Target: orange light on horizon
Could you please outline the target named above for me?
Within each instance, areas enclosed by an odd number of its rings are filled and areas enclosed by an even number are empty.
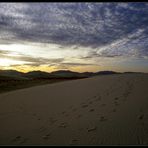
[[[38,66],[24,65],[18,65],[14,66],[6,66],[1,69],[5,70],[9,70],[7,69],[15,70],[26,73],[26,72],[33,71],[41,71],[50,72],[60,70],[68,70],[78,72],[94,72],[99,71],[99,69],[102,69],[97,66],[70,66],[67,68],[65,68],[65,69],[59,66],[54,66],[42,65]]]

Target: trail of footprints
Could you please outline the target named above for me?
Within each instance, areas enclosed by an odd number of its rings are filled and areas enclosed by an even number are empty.
[[[56,127],[59,128],[66,128],[70,125],[66,122],[59,122],[61,121],[54,118],[50,117],[49,120],[50,125],[55,125],[56,123]],[[86,109],[84,108],[88,109],[89,105],[92,105],[93,103],[101,100],[101,99],[100,95],[98,98],[98,96],[94,96],[94,97],[93,101],[92,98],[89,98],[86,103],[82,102],[80,105],[80,107]],[[87,132],[92,132],[97,130],[97,127],[95,126],[96,127],[92,126],[94,127],[89,127],[85,130],[87,130]],[[49,140],[51,136],[51,132],[50,134],[43,135],[42,138],[42,139],[47,140]],[[69,111],[63,111],[62,113],[61,111],[61,116],[65,117],[69,116]],[[69,110],[70,108],[72,113],[77,111],[77,108],[73,106],[71,106],[70,105]],[[39,128],[40,133],[41,132],[45,132],[47,129],[44,127],[40,127],[42,128]],[[76,144],[78,141],[78,139],[72,139],[71,144]],[[78,119],[83,117],[83,115],[81,114],[77,114],[76,118],[78,118]],[[104,116],[101,116],[100,119],[100,121],[104,121],[106,120]],[[87,111],[89,112],[94,112],[95,110],[96,109],[92,108]],[[35,113],[34,116],[36,116]]]
[[[80,103],[80,107],[83,109],[87,109],[88,112],[93,112],[91,113],[95,112],[95,109],[93,108],[88,109],[90,105],[91,105],[96,102],[101,101],[101,96],[95,95],[92,100],[92,98],[88,98],[86,102],[82,102]],[[57,119],[51,118],[50,119],[50,124],[54,124],[57,123],[57,128],[66,128],[70,125],[66,122],[60,122],[60,120],[58,121]],[[87,128],[86,129],[88,133],[90,132],[93,132],[97,130],[97,126],[91,126]],[[67,117],[70,114],[67,114],[71,111],[63,111],[62,113],[61,111],[61,116]],[[47,140],[49,140],[51,135],[52,134],[48,134],[43,136],[42,135],[42,139]],[[105,116],[101,115],[99,119],[99,121],[101,121],[102,122],[107,120],[107,118]],[[73,106],[71,106],[70,105],[69,110],[70,108],[72,113],[77,111],[77,108]],[[71,142],[71,144],[77,144],[79,140],[77,139],[72,139]],[[83,115],[81,114],[77,114],[76,118],[78,118],[78,119],[83,117]],[[44,130],[46,129],[42,127],[40,130],[42,130],[42,132],[46,131]],[[102,106],[106,106],[106,104],[102,104]],[[115,98],[116,102],[118,99],[119,98]],[[116,112],[116,109],[114,109],[114,112]]]
[[[83,109],[87,109],[88,112],[92,113],[96,111],[95,109],[90,107],[91,106],[95,103],[97,102],[101,103],[102,98],[99,93],[92,98],[89,98],[85,101],[87,102],[81,102],[80,104],[80,108]],[[71,124],[69,124],[66,122],[61,122],[60,120],[50,117],[49,119],[49,123],[50,125],[54,125],[58,128],[66,128]],[[75,107],[72,105],[70,105],[68,111],[65,111],[61,112],[61,116],[66,117],[70,116],[69,115],[69,113],[76,113],[77,111],[77,107]],[[14,140],[13,138],[13,142],[17,142],[21,144],[25,143],[28,140],[21,137],[22,136],[17,136]],[[132,87],[131,83],[129,83],[127,84],[129,88],[123,93],[123,97],[126,99],[130,93]],[[117,108],[115,107],[119,106],[119,97],[115,97],[113,100],[114,101],[115,109],[114,107],[112,111],[113,113],[117,112]],[[86,128],[87,132],[93,132],[97,130],[97,126],[93,126]],[[106,121],[108,120],[106,116],[102,115],[99,114],[99,121],[101,122]],[[52,133],[49,133],[42,136],[42,139],[47,140],[51,139],[50,138]],[[79,140],[77,139],[72,139],[70,144],[77,144]],[[47,129],[44,127],[40,127],[39,130],[41,132],[45,132]],[[76,118],[79,119],[83,117],[83,115],[79,113],[77,113]],[[138,117],[141,121],[143,119],[143,115],[142,115]],[[104,107],[107,105],[104,103],[99,107]],[[107,97],[109,95],[109,91],[107,91],[106,93]],[[33,116],[38,116],[35,114],[33,114]],[[38,120],[41,120],[39,117]],[[69,110],[70,108],[71,112]]]

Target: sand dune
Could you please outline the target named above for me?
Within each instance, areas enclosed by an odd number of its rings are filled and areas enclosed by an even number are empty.
[[[148,144],[148,74],[124,74],[118,75],[114,75],[104,76],[98,76],[84,79],[45,85],[14,91],[2,94],[0,94],[0,145],[133,145]]]

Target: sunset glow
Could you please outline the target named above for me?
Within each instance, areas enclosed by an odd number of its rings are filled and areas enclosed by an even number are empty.
[[[148,44],[147,28],[148,12],[148,5],[145,3],[140,3],[137,5],[134,3],[115,3],[78,3],[69,4],[67,3],[47,3],[0,3],[0,10],[0,69],[12,69],[25,72],[34,70],[38,70],[50,72],[57,70],[71,70],[80,72],[91,71],[95,72],[102,70],[129,71],[135,71],[148,72],[148,52],[147,48]]]

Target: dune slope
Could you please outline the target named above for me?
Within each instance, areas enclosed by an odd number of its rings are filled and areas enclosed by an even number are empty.
[[[0,145],[139,145],[148,144],[148,74],[122,74],[120,75],[98,76],[84,79],[45,85],[14,91],[2,94],[0,94]]]

